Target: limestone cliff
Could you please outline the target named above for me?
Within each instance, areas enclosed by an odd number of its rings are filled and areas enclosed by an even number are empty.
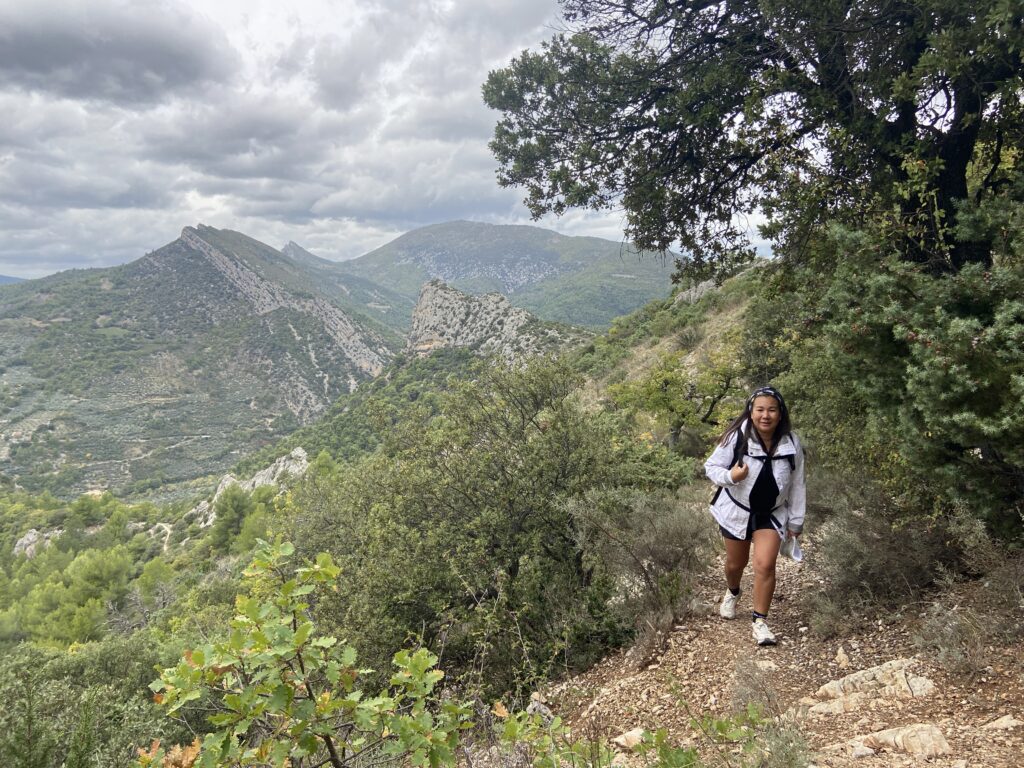
[[[198,229],[185,226],[180,237],[185,245],[204,254],[212,264],[247,300],[258,315],[264,315],[279,309],[291,309],[315,319],[354,365],[366,375],[378,376],[389,355],[381,340],[356,327],[345,313],[320,296],[300,297],[260,275],[243,260],[229,250],[218,248],[210,242],[211,237],[202,237],[205,226]]]
[[[442,347],[467,347],[486,355],[497,355],[509,361],[553,351],[584,341],[587,336],[583,331],[541,322],[525,310],[514,306],[503,295],[492,293],[481,296],[471,296],[449,286],[439,280],[432,280],[424,285],[413,313],[407,349],[422,356]]]

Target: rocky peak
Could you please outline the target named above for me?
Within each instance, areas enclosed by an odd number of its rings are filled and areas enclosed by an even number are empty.
[[[422,356],[442,347],[466,347],[475,349],[481,354],[496,354],[509,361],[555,349],[585,339],[584,333],[541,322],[527,311],[512,305],[506,297],[496,293],[479,296],[471,296],[449,286],[439,280],[432,280],[424,285],[413,313],[407,349]]]
[[[381,372],[390,356],[381,339],[357,327],[343,311],[321,296],[298,296],[284,287],[263,277],[242,258],[228,250],[213,245],[203,234],[207,228],[200,224],[198,229],[186,226],[182,231],[181,240],[186,246],[204,254],[217,271],[249,302],[256,314],[263,315],[283,308],[298,311],[319,321],[327,333],[356,367],[365,374],[375,376]]]
[[[316,263],[324,261],[293,241],[290,241],[281,248],[281,253],[285,256],[295,261],[304,262],[311,262]]]

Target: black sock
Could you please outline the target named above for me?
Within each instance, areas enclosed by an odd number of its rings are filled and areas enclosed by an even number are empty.
[[[729,587],[729,592],[734,596],[738,596],[740,593],[740,587]]]
[[[763,620],[766,619],[767,614],[758,612],[756,611],[752,611],[752,622],[756,622],[759,618]]]

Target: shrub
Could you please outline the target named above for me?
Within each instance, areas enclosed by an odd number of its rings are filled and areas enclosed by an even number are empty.
[[[151,687],[169,715],[193,708],[195,702],[215,712],[207,718],[214,729],[203,738],[198,755],[199,764],[211,768],[274,764],[330,765],[334,768],[384,761],[419,766],[452,765],[459,732],[466,726],[469,708],[439,698],[434,689],[444,674],[434,667],[438,658],[424,650],[398,652],[393,659],[397,669],[386,691],[364,691],[354,649],[332,637],[320,635],[308,617],[309,599],[336,580],[339,570],[323,552],[313,563],[292,570],[289,560],[295,549],[289,544],[268,545],[263,541],[246,573],[247,584],[256,596],[239,596],[230,635],[203,648],[187,651],[181,663],[164,671]],[[161,766],[166,755],[156,742],[149,750],[140,750],[140,767]]]
[[[322,466],[306,477],[292,494],[289,535],[309,554],[318,549],[329,551],[343,570],[346,588],[328,596],[317,612],[338,633],[349,637],[372,667],[382,668],[394,651],[414,636],[443,657],[448,671],[468,677],[495,693],[527,692],[535,679],[557,671],[583,669],[630,636],[631,628],[608,603],[616,587],[601,559],[581,547],[578,523],[565,502],[599,488],[674,489],[694,463],[631,435],[624,437],[614,415],[586,413],[577,402],[581,381],[562,362],[538,360],[520,369],[497,365],[438,397],[435,411],[416,403],[378,413],[381,445],[376,453],[351,465]]]
[[[982,672],[988,664],[986,644],[989,634],[985,627],[986,619],[971,609],[949,610],[938,600],[929,606],[928,615],[913,639],[916,647],[929,651],[929,656],[943,667],[957,675],[972,677]]]
[[[924,588],[934,583],[942,574],[959,570],[962,566],[962,554],[951,542],[946,529],[938,522],[921,520],[898,522],[883,511],[844,510],[823,524],[810,557],[823,577],[824,587],[810,597],[810,624],[817,633],[827,636],[841,633],[844,627],[854,628],[863,614],[881,606],[890,606],[919,595]]]
[[[716,552],[717,538],[708,518],[706,498],[694,499],[696,492],[647,492],[635,489],[594,489],[566,503],[567,508],[575,523],[580,548],[596,566],[605,569],[616,587],[616,602],[627,621],[639,627],[655,625],[660,629],[665,622],[674,622],[686,614],[694,591],[694,584]]]

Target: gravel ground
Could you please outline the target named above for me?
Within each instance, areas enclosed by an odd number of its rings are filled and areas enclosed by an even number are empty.
[[[545,693],[553,710],[562,716],[579,736],[610,739],[634,728],[666,728],[674,742],[707,746],[691,726],[691,715],[727,715],[742,700],[766,700],[775,713],[792,712],[802,698],[812,696],[825,683],[892,660],[914,657],[913,672],[934,682],[935,691],[919,698],[876,698],[844,714],[798,715],[795,720],[812,751],[811,764],[823,768],[902,766],[945,766],[949,768],[1014,768],[1024,764],[1024,725],[998,731],[981,727],[1007,714],[1024,721],[1024,655],[1021,642],[979,648],[984,661],[973,675],[957,675],[941,667],[932,655],[914,646],[913,637],[921,631],[925,606],[906,606],[900,614],[841,639],[821,640],[809,629],[802,599],[823,586],[806,566],[780,559],[777,590],[769,623],[780,640],[777,646],[760,648],[753,644],[748,619],[750,587],[748,568],[738,620],[724,621],[717,614],[717,601],[724,590],[718,565],[700,584],[701,608],[668,634],[660,651],[642,661],[637,651],[617,653],[584,674],[561,683]],[[934,724],[950,745],[950,754],[928,758],[887,750],[855,759],[846,742],[873,732],[917,723]],[[935,599],[984,614],[985,589],[979,584],[964,584]]]

